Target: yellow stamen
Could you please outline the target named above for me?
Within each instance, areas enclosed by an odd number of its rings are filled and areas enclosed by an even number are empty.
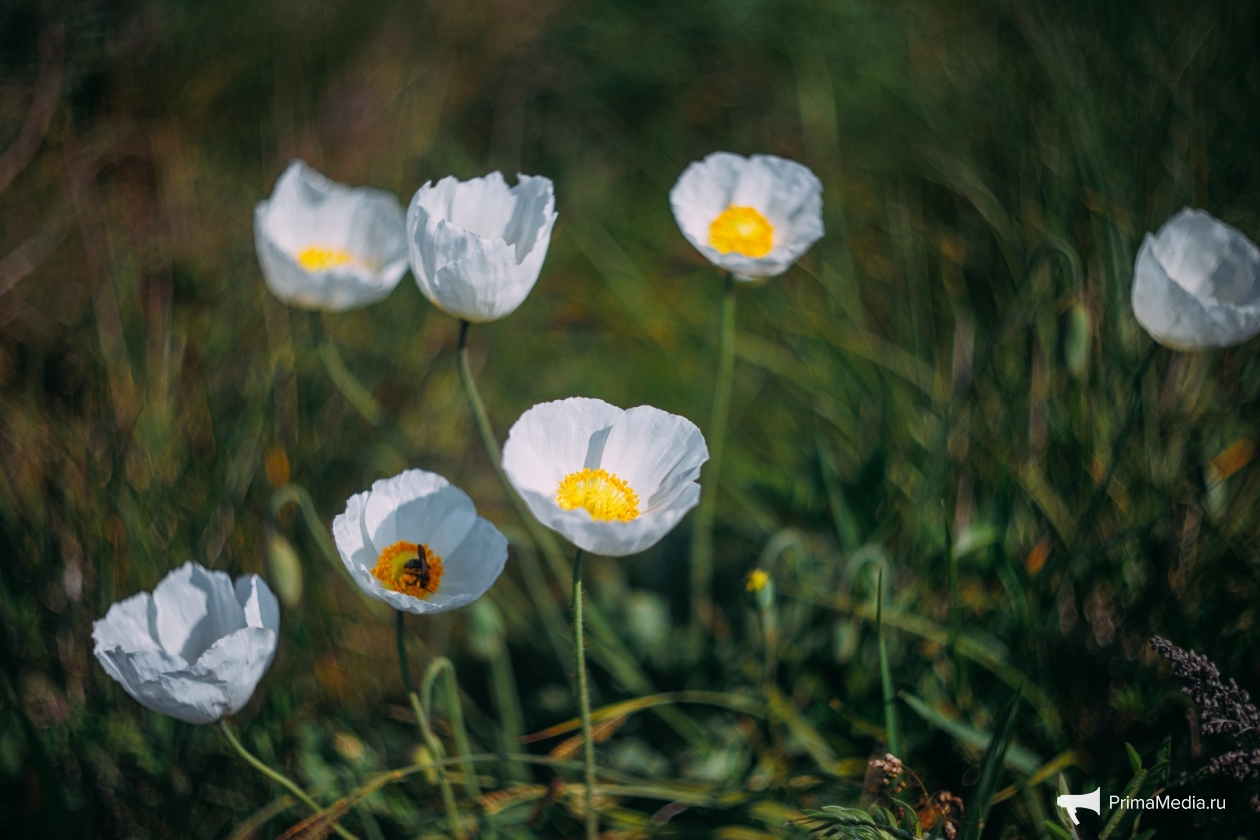
[[[602,469],[584,469],[567,475],[560,483],[556,498],[560,507],[566,511],[582,508],[588,511],[594,520],[631,521],[639,515],[637,495],[626,481]]]
[[[443,572],[442,559],[425,545],[399,541],[384,549],[371,573],[388,589],[422,599],[438,591]]]
[[[315,245],[304,248],[296,254],[296,260],[301,267],[310,272],[321,271],[355,262],[354,255],[342,249]]]
[[[719,216],[714,219],[710,226],[710,242],[713,248],[723,254],[735,252],[748,257],[760,258],[769,253],[773,248],[774,227],[759,211],[752,207],[729,205]]]
[[[753,593],[760,592],[767,584],[770,578],[768,573],[762,569],[754,569],[748,576],[746,584],[746,590]]]

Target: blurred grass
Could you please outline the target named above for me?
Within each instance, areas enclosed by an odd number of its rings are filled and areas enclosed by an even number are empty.
[[[1256,343],[1204,356],[1152,350],[1128,311],[1131,260],[1143,234],[1189,203],[1260,237],[1254,7],[1226,5],[960,2],[520,2],[165,4],[62,5],[21,0],[0,6],[0,176],[12,175],[0,193],[0,669],[0,827],[9,836],[225,837],[257,812],[261,836],[277,836],[303,816],[243,768],[215,732],[145,712],[104,675],[91,656],[90,621],[189,557],[222,570],[266,572],[272,492],[291,481],[305,489],[325,526],[352,492],[410,465],[436,470],[460,484],[513,540],[513,560],[485,606],[413,623],[408,645],[422,662],[443,654],[455,661],[473,751],[506,751],[505,732],[533,732],[572,718],[564,580],[534,557],[477,441],[455,370],[456,327],[405,279],[386,304],[337,316],[290,311],[265,291],[253,253],[251,209],[296,155],[332,177],[411,195],[424,180],[502,168],[554,177],[561,215],[541,281],[517,314],[471,334],[472,362],[499,437],[532,403],[577,394],[708,417],[722,279],[677,234],[665,194],[686,163],[716,149],[780,154],[806,162],[824,181],[827,237],[787,276],[741,291],[731,426],[717,509],[714,639],[697,658],[686,650],[688,523],[650,552],[628,561],[592,560],[587,581],[608,626],[593,672],[596,707],[648,693],[719,690],[772,706],[770,720],[684,703],[682,724],[635,714],[599,748],[599,764],[622,775],[604,813],[612,836],[793,837],[796,809],[857,804],[884,717],[875,582],[884,575],[883,631],[892,686],[967,738],[897,706],[905,761],[930,785],[970,798],[1014,685],[1029,702],[1012,739],[1036,756],[1079,755],[1070,789],[1118,791],[1133,777],[1125,742],[1152,766],[1167,735],[1174,778],[1210,755],[1174,686],[1160,678],[1144,640],[1155,631],[1204,652],[1248,687],[1260,682],[1256,657],[1260,364]],[[389,769],[424,763],[394,661],[390,616],[328,568],[320,541],[288,506],[274,517],[301,562],[275,665],[235,724],[247,746],[331,804]],[[502,810],[479,808],[503,838],[578,835],[577,774],[510,759],[479,765],[483,785],[563,780]],[[440,829],[437,788],[419,771],[357,798],[345,821],[361,837],[431,836]],[[1043,836],[1058,782],[1046,775],[994,804],[983,837]],[[743,577],[773,551],[792,559],[775,563],[771,655]],[[1216,779],[1231,803],[1219,831],[1251,825],[1243,793]],[[1141,826],[1184,837],[1193,816],[1150,814]],[[987,781],[989,791],[1020,783],[1020,768]],[[688,806],[665,816],[660,796]]]

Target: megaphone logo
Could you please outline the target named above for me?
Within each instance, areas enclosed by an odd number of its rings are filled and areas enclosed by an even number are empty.
[[[1100,788],[1088,794],[1078,795],[1063,794],[1057,797],[1057,805],[1067,811],[1073,825],[1080,825],[1076,812],[1077,808],[1092,810],[1096,814],[1100,814]]]

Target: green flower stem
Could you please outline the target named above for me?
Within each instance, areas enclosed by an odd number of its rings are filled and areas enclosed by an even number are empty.
[[[225,719],[220,719],[220,727],[228,740],[245,761],[261,773],[282,786],[296,797],[315,813],[319,813],[322,809],[300,786],[281,773],[273,769],[249,752],[240,742],[234,734]],[[348,840],[359,840],[356,836],[339,825],[334,827],[338,835]]]
[[[733,274],[728,272],[722,301],[718,369],[711,414],[706,436],[710,457],[701,482],[701,496],[692,532],[691,557],[691,621],[693,642],[698,642],[704,629],[710,626],[712,616],[713,530],[724,446],[729,416],[735,356],[736,314],[736,281]]]
[[[396,640],[403,683],[414,715],[428,749],[435,760],[444,758],[444,751],[440,742],[432,730],[419,695],[415,690],[405,649],[404,620],[405,613],[399,609],[397,613],[396,628]],[[440,789],[447,818],[454,836],[460,838],[464,837],[462,821],[445,766],[437,769]]]
[[[574,642],[583,746],[583,759],[585,794],[586,840],[599,840],[599,817],[594,805],[595,773],[595,763],[594,744],[591,731],[591,713],[584,645],[582,576],[583,550],[577,549],[574,559],[572,585]]]
[[[433,688],[439,675],[445,675],[444,682],[447,696],[448,712],[454,737],[457,756],[461,757],[470,755],[471,751],[463,719],[457,680],[453,663],[445,657],[435,657],[428,667],[422,680],[421,695],[422,704],[426,710],[433,710],[432,698]],[[463,767],[465,789],[470,797],[475,799],[482,795],[474,765],[466,762]]]

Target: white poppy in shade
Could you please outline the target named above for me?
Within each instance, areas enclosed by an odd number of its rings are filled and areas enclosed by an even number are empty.
[[[399,610],[420,614],[441,612],[465,606],[483,595],[501,574],[507,559],[507,540],[489,521],[478,516],[469,496],[436,473],[409,469],[392,478],[376,481],[370,490],[350,497],[345,511],[334,519],[332,529],[341,558],[362,590]]]
[[[463,182],[453,177],[425,183],[414,196],[407,211],[406,230],[412,272],[423,294],[436,306],[468,322],[489,322],[509,315],[524,301],[539,277],[557,215],[552,181],[546,177],[517,174],[518,184],[509,188],[501,172]]]
[[[670,192],[670,202],[677,223],[684,236],[706,259],[744,280],[781,275],[823,235],[821,182],[806,165],[768,154],[746,157],[726,152],[715,152],[687,167]]]
[[[502,467],[537,519],[584,550],[607,556],[625,556],[645,550],[663,538],[699,500],[700,487],[696,480],[709,454],[702,433],[690,420],[646,405],[624,410],[597,399],[573,398],[537,405],[525,412],[512,427],[503,451]]]
[[[234,585],[227,574],[189,562],[165,576],[151,594],[144,591],[112,605],[104,618],[93,622],[94,653],[104,668],[132,697],[147,708],[189,723],[207,723],[238,712],[248,701],[274,658],[279,630],[279,604],[264,580],[253,574],[238,577]]]
[[[1136,319],[1159,343],[1177,350],[1201,350],[1231,346],[1244,342],[1260,333],[1260,249],[1241,232],[1201,210],[1185,208],[1165,222],[1154,236],[1146,234],[1136,261],[1131,301]]]
[[[270,197],[256,205],[254,229],[257,254],[267,286],[278,298],[295,307],[339,311],[370,304],[388,296],[407,269],[404,212],[393,194],[365,187],[353,188],[332,181],[296,159],[279,178]]]

